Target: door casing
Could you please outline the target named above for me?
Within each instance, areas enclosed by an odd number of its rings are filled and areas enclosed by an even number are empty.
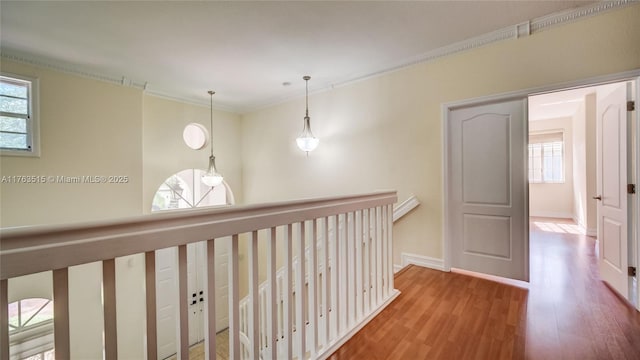
[[[441,108],[443,152],[442,164],[443,184],[442,192],[443,196],[443,245],[443,271],[451,271],[451,235],[449,230],[450,222],[448,218],[449,210],[448,197],[449,187],[448,182],[449,164],[448,123],[448,113],[456,108],[474,106],[495,102],[523,99],[531,96],[584,87],[601,85],[625,81],[635,81],[635,92],[634,96],[636,105],[634,120],[635,120],[634,142],[635,146],[635,169],[632,169],[636,188],[640,188],[640,95],[640,69],[630,71],[589,78],[568,82],[498,94],[451,102],[442,104]],[[638,216],[640,212],[640,203],[638,190],[630,205],[634,210],[635,216],[628,218],[633,223],[634,233],[630,238],[629,249],[633,249],[630,253],[629,266],[638,267],[638,261],[640,257],[640,236]],[[636,290],[630,297],[631,302],[640,312],[640,286],[636,286]],[[528,199],[529,195],[527,190],[524,204],[528,215]]]

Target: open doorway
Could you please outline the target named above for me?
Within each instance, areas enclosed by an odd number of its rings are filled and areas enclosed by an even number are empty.
[[[568,260],[559,254],[567,252],[584,259],[584,264],[598,258],[592,269],[587,266],[582,270],[593,271],[614,290],[636,305],[636,277],[627,276],[629,267],[635,266],[635,242],[627,242],[636,234],[632,198],[628,197],[627,183],[633,183],[635,148],[633,122],[628,122],[626,104],[628,90],[632,90],[631,81],[554,92],[529,97],[529,113],[528,162],[531,277],[543,277],[551,267],[557,278],[569,278],[578,271],[573,264],[560,263]],[[617,95],[618,107],[612,107],[611,99]]]

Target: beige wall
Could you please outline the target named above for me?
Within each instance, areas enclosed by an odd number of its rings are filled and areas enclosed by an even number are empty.
[[[2,175],[50,175],[55,176],[118,175],[129,176],[129,181],[124,184],[18,184],[4,183],[0,185],[2,215],[0,221],[1,227],[76,222],[141,214],[140,190],[142,185],[142,94],[140,90],[69,75],[23,64],[3,60],[1,66],[2,71],[39,78],[40,92],[40,128],[41,158],[33,158],[2,156],[0,162]]]
[[[209,145],[201,150],[193,150],[187,147],[183,140],[183,128],[190,123],[199,123],[209,130],[210,126],[210,107],[188,104],[153,96],[145,95],[143,99],[143,184],[142,209],[144,213],[150,213],[153,197],[158,188],[169,176],[182,170],[193,168],[207,169],[210,152]],[[240,116],[236,114],[214,110],[213,118],[214,124],[214,151],[217,167],[234,193],[236,203],[242,203],[243,195],[242,184],[240,132]]]
[[[194,151],[186,147],[182,138],[183,127],[190,122],[198,122],[209,128],[209,108],[144,95],[141,90],[88,79],[20,63],[2,61],[2,71],[38,78],[40,83],[41,158],[0,156],[1,175],[51,175],[55,176],[120,175],[129,177],[127,184],[0,184],[1,206],[1,227],[79,222],[140,215],[149,212],[153,195],[162,181],[172,174],[187,168],[203,168],[207,167],[209,149]],[[73,359],[102,359],[102,349],[101,264],[94,263],[70,268],[71,346]],[[117,259],[118,349],[120,358],[139,359],[144,357],[144,259],[141,255]],[[242,201],[239,115],[216,111],[214,117],[216,153],[219,167],[234,192],[236,201]],[[13,300],[34,296],[51,298],[51,272],[10,280],[9,298]]]
[[[1,71],[39,78],[41,157],[35,158],[1,156],[0,161],[2,175],[85,176],[89,175],[128,176],[129,182],[122,184],[6,184],[0,184],[1,204],[1,227],[78,222],[121,217],[141,214],[142,162],[142,91],[135,89],[65,74],[20,63],[2,61]],[[69,268],[70,294],[71,349],[73,358],[94,359],[102,358],[101,264],[89,264]],[[144,309],[141,302],[131,301],[118,315],[121,322],[119,338],[123,344],[122,354],[131,358],[141,356],[142,343],[134,348],[126,346],[130,335],[141,332],[142,324],[128,324],[127,320]],[[9,288],[10,298],[21,298],[29,295],[24,284],[29,283],[32,288],[51,289],[49,273],[22,279],[12,279]],[[129,280],[119,283],[120,294],[134,293],[142,284],[141,272],[132,267],[119,266],[120,277]]]
[[[531,216],[536,216],[562,218],[573,218],[574,212],[574,151],[573,118],[565,118],[538,120],[530,119],[529,124],[529,133],[541,132],[555,130],[562,130],[564,134],[564,139],[565,183],[531,183],[529,187],[529,208]]]
[[[345,193],[358,193],[381,189],[397,189],[400,202],[415,193],[423,204],[394,226],[394,263],[400,264],[399,253],[405,252],[438,258],[442,258],[442,145],[441,107],[443,103],[581,79],[640,68],[640,47],[628,45],[640,43],[640,4],[537,33],[525,38],[508,40],[481,48],[410,67],[321,93],[313,94],[309,100],[313,131],[320,139],[320,146],[307,157],[295,147],[295,138],[301,130],[305,100],[301,99],[244,115],[242,125],[243,149],[243,172],[245,200],[251,202]]]

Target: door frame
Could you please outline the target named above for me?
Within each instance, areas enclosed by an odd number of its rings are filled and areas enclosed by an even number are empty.
[[[553,84],[508,92],[444,103],[441,106],[441,134],[443,146],[442,165],[442,187],[443,201],[442,205],[443,221],[443,235],[442,239],[443,259],[443,270],[447,272],[451,271],[451,237],[449,229],[449,187],[448,183],[449,163],[449,135],[448,130],[449,112],[458,108],[481,105],[489,103],[521,99],[525,99],[532,96],[585,87],[627,81],[635,81],[635,92],[634,96],[636,101],[635,120],[636,124],[634,137],[636,159],[634,177],[636,188],[640,188],[640,68],[629,71],[593,77],[567,82]],[[631,239],[629,265],[638,267],[638,259],[640,259],[640,233],[638,216],[628,219],[633,222],[634,234]],[[639,199],[640,191],[637,191],[631,202],[630,207],[634,209],[634,214],[640,214],[640,203]],[[637,286],[637,290],[631,298],[635,307],[640,311],[640,286]],[[528,185],[525,194],[525,213],[528,217],[529,209]],[[527,273],[530,265],[528,259],[527,260]],[[528,108],[527,110],[527,122],[528,120]]]

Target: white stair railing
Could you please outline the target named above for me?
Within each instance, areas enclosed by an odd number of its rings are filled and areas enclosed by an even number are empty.
[[[0,343],[9,345],[8,322],[8,280],[15,277],[52,270],[54,302],[54,330],[56,358],[73,359],[69,333],[69,267],[98,261],[102,261],[104,333],[103,352],[106,359],[117,359],[118,350],[115,293],[117,288],[114,264],[115,258],[145,253],[147,322],[145,335],[147,359],[157,359],[155,250],[177,246],[179,303],[177,331],[179,357],[187,360],[189,330],[186,244],[204,241],[206,245],[205,288],[205,358],[216,353],[215,333],[216,319],[215,298],[215,240],[232,236],[229,258],[229,359],[327,358],[399,294],[393,285],[392,246],[392,205],[397,199],[395,191],[370,194],[223,208],[182,211],[97,223],[63,226],[0,229]],[[239,241],[241,234],[248,234],[249,303],[241,307],[239,295]],[[261,287],[258,281],[258,241],[266,242],[267,285]],[[283,270],[276,272],[276,253],[285,254]],[[9,346],[0,348],[0,358],[10,359]],[[277,246],[279,229],[283,244]],[[317,241],[320,246],[306,246]]]

